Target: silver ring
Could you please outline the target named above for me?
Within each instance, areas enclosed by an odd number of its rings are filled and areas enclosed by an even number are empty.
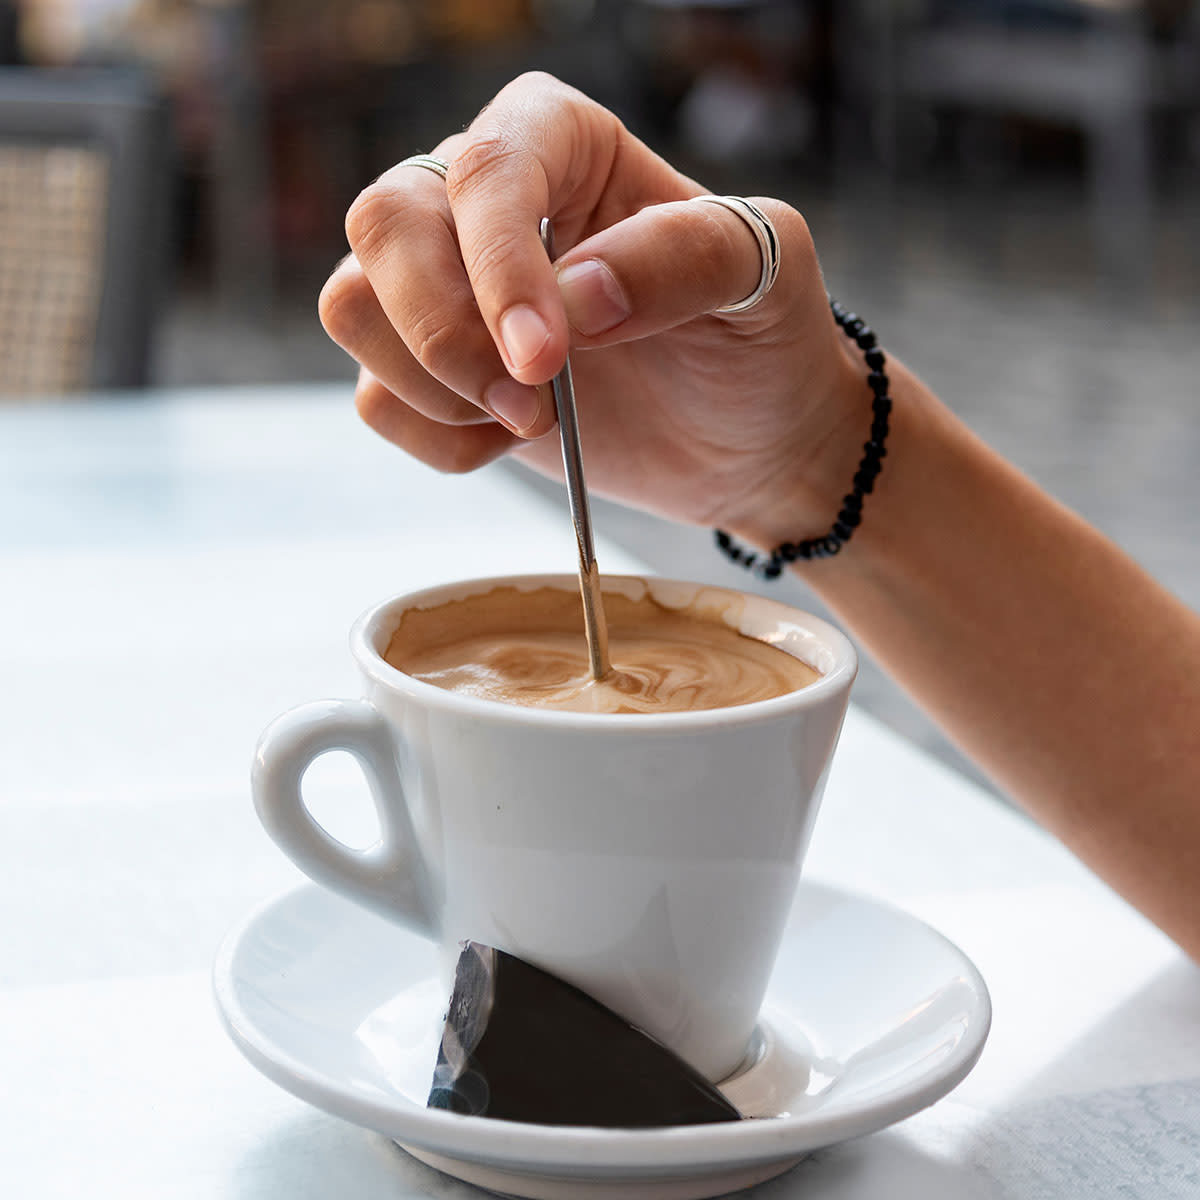
[[[422,167],[437,174],[444,180],[447,176],[450,164],[441,158],[428,154],[416,154],[401,161],[397,166],[415,166]]]
[[[738,215],[750,229],[758,243],[761,261],[761,270],[758,284],[750,294],[740,301],[719,307],[713,311],[722,314],[743,312],[758,304],[770,291],[778,276],[781,260],[781,251],[779,237],[769,217],[754,203],[744,197],[712,195],[705,194],[693,199],[719,205]]]

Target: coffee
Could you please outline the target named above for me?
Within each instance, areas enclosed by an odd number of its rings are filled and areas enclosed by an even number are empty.
[[[820,673],[791,654],[737,632],[727,593],[705,603],[702,595],[687,608],[668,608],[647,595],[634,599],[620,593],[604,594],[613,671],[601,681],[591,679],[579,595],[549,587],[528,591],[499,586],[485,593],[426,609],[407,609],[383,654],[388,663],[404,673],[445,689],[508,704],[583,712],[654,713],[733,707],[794,692],[818,679]]]

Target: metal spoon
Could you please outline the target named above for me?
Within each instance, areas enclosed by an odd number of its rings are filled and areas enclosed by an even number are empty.
[[[593,678],[599,681],[611,671],[608,646],[608,636],[595,553],[589,504],[585,481],[572,375],[568,356],[561,371],[551,380],[561,437],[562,453],[570,509],[575,529],[579,554],[579,572],[590,667]],[[541,241],[551,261],[555,258],[552,227],[549,218],[543,218],[540,227]]]

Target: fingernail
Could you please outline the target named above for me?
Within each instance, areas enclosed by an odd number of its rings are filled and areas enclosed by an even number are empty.
[[[515,305],[504,313],[499,322],[500,335],[510,364],[514,369],[520,370],[531,362],[543,348],[550,336],[549,328],[538,313],[529,305]]]
[[[608,266],[600,260],[592,259],[565,268],[558,274],[558,281],[568,321],[575,330],[586,336],[594,336],[610,330],[626,319],[631,311],[620,285]]]
[[[485,406],[496,417],[515,432],[522,433],[534,425],[540,412],[541,402],[537,389],[505,377],[492,383],[486,390],[483,398]]]

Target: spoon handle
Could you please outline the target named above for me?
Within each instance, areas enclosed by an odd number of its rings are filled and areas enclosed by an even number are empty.
[[[564,469],[570,508],[578,544],[580,584],[591,673],[595,680],[603,679],[611,669],[608,647],[608,637],[595,552],[588,496],[585,481],[572,373],[568,356],[561,371],[551,380],[560,431]],[[555,258],[551,221],[544,217],[540,227],[541,240],[551,261]]]

